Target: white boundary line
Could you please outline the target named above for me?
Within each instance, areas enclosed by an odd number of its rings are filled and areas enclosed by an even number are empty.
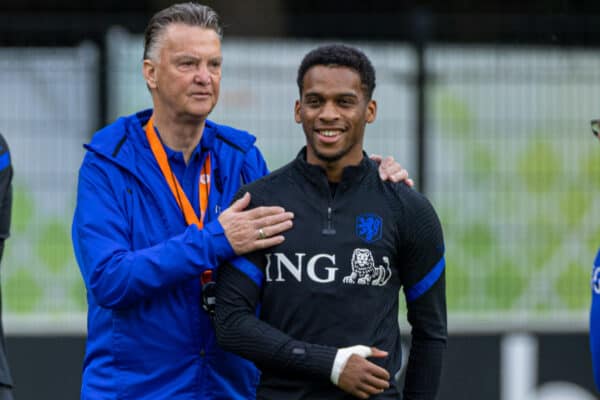
[[[448,325],[449,335],[486,334],[500,334],[520,332],[557,333],[587,333],[589,329],[589,316],[587,312],[560,314],[554,314],[542,317],[523,314],[517,314],[508,312],[504,314],[490,312],[489,314],[479,315],[452,313],[448,315]],[[67,314],[53,314],[49,315],[41,314],[22,316],[8,314],[3,317],[4,330],[7,335],[14,336],[35,336],[64,335],[85,336],[87,332],[86,327],[86,313],[77,314],[69,313]],[[410,334],[410,326],[402,315],[399,320],[402,334]]]
[[[54,335],[71,336],[85,336],[87,332],[86,325],[86,314],[82,313],[78,314],[70,313],[66,314],[53,314],[49,315],[41,314],[37,314],[24,316],[10,315],[10,314],[3,316],[3,324],[6,336],[50,336]]]

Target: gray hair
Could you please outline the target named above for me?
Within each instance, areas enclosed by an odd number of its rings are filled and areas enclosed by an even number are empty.
[[[175,4],[156,13],[150,20],[145,30],[144,37],[144,48],[143,59],[149,59],[156,60],[159,46],[159,42],[166,28],[170,25],[179,23],[191,26],[195,26],[215,31],[220,39],[222,36],[222,27],[220,24],[218,14],[211,8],[207,6],[192,2]]]

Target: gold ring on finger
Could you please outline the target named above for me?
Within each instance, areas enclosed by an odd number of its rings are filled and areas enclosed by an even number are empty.
[[[266,236],[263,229],[261,228],[259,229],[258,230],[258,237],[261,241],[262,240],[266,238]]]

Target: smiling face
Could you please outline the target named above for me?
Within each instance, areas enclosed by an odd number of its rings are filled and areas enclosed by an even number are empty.
[[[144,60],[144,76],[152,94],[155,109],[165,113],[176,119],[205,119],[217,103],[220,89],[222,56],[220,38],[214,30],[179,23],[170,25],[166,28],[160,39],[160,48],[158,60],[150,59]]]
[[[301,97],[295,104],[295,121],[301,123],[306,136],[307,144],[307,162],[322,166],[328,170],[335,169],[340,173],[343,168],[350,165],[357,165],[362,160],[363,140],[366,123],[370,123],[375,119],[376,111],[376,104],[374,100],[369,100],[365,95],[358,72],[348,67],[316,65],[308,69],[304,76]]]

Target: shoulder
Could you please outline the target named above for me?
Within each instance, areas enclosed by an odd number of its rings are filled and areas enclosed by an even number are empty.
[[[290,175],[292,171],[292,166],[293,162],[292,162],[242,187],[242,191],[248,191],[253,197],[253,203],[259,203],[263,204],[271,202],[275,200],[274,193],[281,193],[285,192],[286,188],[290,181]]]
[[[386,187],[388,187],[393,201],[402,205],[404,212],[420,214],[424,212],[429,213],[436,213],[429,199],[423,194],[401,182],[396,183],[390,182],[385,182]]]
[[[11,157],[8,145],[3,135],[0,132],[0,172],[9,171],[12,164],[11,159]]]
[[[385,186],[389,189],[390,195],[387,196],[393,214],[399,230],[404,238],[410,243],[425,242],[431,241],[437,243],[443,243],[443,231],[440,219],[429,199],[421,193],[407,186],[403,183],[386,183]]]
[[[135,164],[135,159],[134,155],[136,147],[141,146],[140,138],[143,133],[143,129],[141,124],[147,122],[140,120],[144,112],[141,112],[133,115],[120,117],[118,119],[95,132],[89,143],[84,145],[86,150],[80,170],[80,175],[92,175],[113,176],[115,172],[124,167],[128,170],[131,170]],[[151,116],[151,111],[147,117]]]
[[[256,137],[244,130],[237,129],[230,126],[214,123],[216,122],[207,119],[206,126],[216,131],[216,139],[228,146],[243,153],[247,153],[255,147]]]
[[[9,152],[9,148],[7,143],[2,133],[0,133],[0,155]]]
[[[5,182],[6,176],[10,180],[12,176],[12,164],[11,157],[7,142],[2,134],[0,132],[0,173],[2,177],[2,181]]]
[[[151,115],[153,110],[144,110],[134,114],[120,117],[116,120],[94,133],[93,137],[89,144],[84,146],[89,150],[111,157],[117,157],[121,151],[132,143],[136,137],[144,132],[142,127]]]

